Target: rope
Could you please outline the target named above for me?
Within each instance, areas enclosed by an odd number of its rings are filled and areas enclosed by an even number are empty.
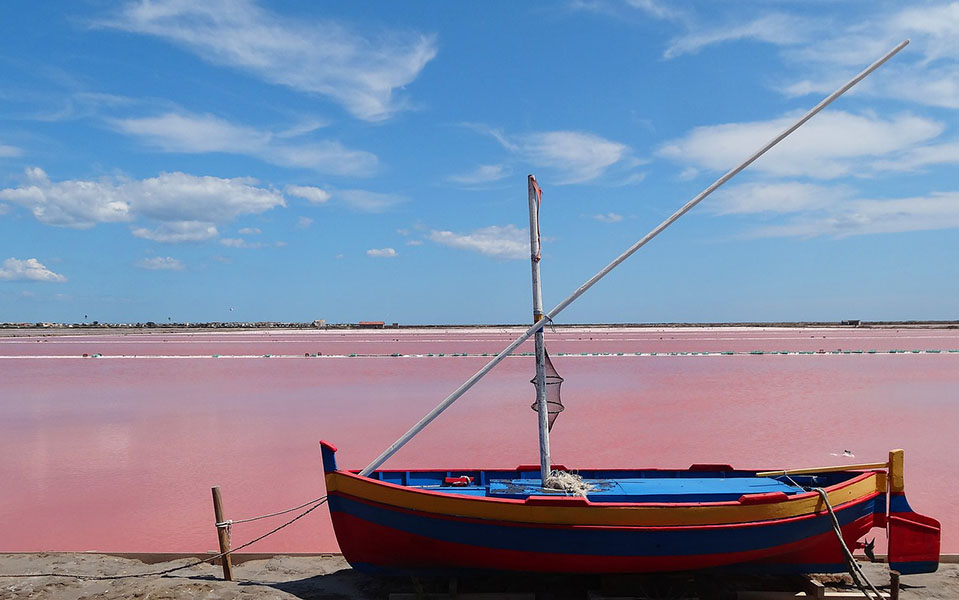
[[[851,578],[854,583],[868,600],[882,600],[883,596],[869,580],[854,557],[843,539],[841,527],[824,489],[817,487],[811,489],[819,494],[825,505],[831,518],[833,529],[836,534],[843,552]],[[863,581],[875,595],[874,597],[868,592],[863,584]]]
[[[318,502],[326,497],[324,496],[319,498],[314,499],[296,507],[277,512],[244,519],[232,519],[214,524],[219,528],[224,527],[229,527],[230,525],[250,522],[282,515],[301,509]]]
[[[594,486],[586,482],[578,473],[556,470],[552,470],[544,483],[544,488],[561,490],[576,496],[586,497],[588,493],[594,489]]]
[[[324,496],[314,501],[315,505],[300,514],[270,531],[234,549],[200,560],[177,567],[163,570],[145,573],[107,576],[96,576],[76,574],[56,573],[10,574],[0,574],[0,578],[64,577],[85,580],[116,580],[143,577],[162,576],[213,561],[235,553],[279,531],[295,522],[326,503],[328,497]],[[291,509],[278,514],[282,514],[297,509]],[[302,508],[308,504],[296,508]]]
[[[833,530],[837,537],[843,552],[849,574],[853,582],[868,600],[882,600],[883,596],[870,581],[863,571],[844,541],[840,524],[825,490],[819,487],[809,487],[800,485],[788,475],[787,471],[783,469],[783,473],[780,477],[785,478],[789,484],[805,491],[816,491],[820,496],[830,516]],[[874,596],[870,594],[865,585],[876,595]]]

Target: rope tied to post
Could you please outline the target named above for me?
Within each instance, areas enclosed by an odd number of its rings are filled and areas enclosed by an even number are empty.
[[[89,575],[68,573],[40,573],[18,574],[0,574],[0,578],[62,577],[84,580],[114,580],[156,576],[165,576],[175,572],[194,567],[226,557],[246,548],[274,534],[297,521],[318,508],[327,502],[328,497],[324,496],[300,506],[266,516],[272,516],[286,513],[314,504],[309,508],[296,516],[262,535],[236,548],[199,560],[181,566],[163,570],[144,573],[104,576]],[[228,527],[230,523],[238,521],[225,520],[216,523],[217,527],[224,526]],[[264,516],[251,519],[256,520],[267,517]]]
[[[230,525],[251,522],[283,515],[304,508],[326,499],[326,495],[321,497],[314,499],[292,508],[276,512],[243,519],[229,519],[215,523],[216,527],[229,527]]]

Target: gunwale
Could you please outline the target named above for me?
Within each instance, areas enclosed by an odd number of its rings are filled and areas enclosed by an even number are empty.
[[[787,497],[783,500],[757,504],[739,501],[671,503],[655,502],[592,502],[584,498],[534,496],[524,499],[466,496],[407,487],[389,482],[370,479],[350,472],[336,470],[326,474],[327,493],[342,495],[400,509],[458,518],[490,520],[511,523],[629,527],[650,527],[730,525],[795,518],[824,513],[826,509],[818,492],[806,492]],[[852,502],[862,502],[886,493],[887,477],[885,471],[865,471],[847,480],[825,488],[830,504],[837,509]]]

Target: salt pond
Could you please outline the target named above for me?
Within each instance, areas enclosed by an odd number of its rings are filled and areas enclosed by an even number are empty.
[[[83,550],[146,552],[213,550],[216,545],[209,487],[220,484],[228,517],[235,519],[292,506],[324,494],[317,442],[325,438],[338,446],[341,467],[361,468],[485,362],[520,331],[504,329],[390,329],[378,331],[334,330],[4,337],[0,345],[0,551]],[[561,328],[546,335],[556,367],[566,380],[562,393],[567,408],[552,431],[553,460],[571,467],[684,467],[697,462],[720,462],[746,468],[775,468],[881,461],[891,448],[906,448],[906,485],[913,508],[943,521],[943,552],[959,553],[957,424],[959,413],[959,351],[959,329],[752,328]],[[384,466],[389,467],[507,467],[537,462],[536,415],[531,411],[533,358],[519,355],[508,359]],[[280,552],[336,551],[336,544],[324,508],[249,550]],[[234,546],[269,529],[272,522],[235,526]]]

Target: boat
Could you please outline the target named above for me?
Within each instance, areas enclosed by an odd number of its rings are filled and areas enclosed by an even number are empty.
[[[867,546],[860,541],[874,528],[886,528],[889,566],[903,574],[934,572],[938,567],[941,527],[936,519],[914,512],[905,498],[903,450],[892,450],[885,462],[791,470],[743,470],[724,464],[695,464],[684,470],[646,469],[568,469],[549,460],[549,432],[556,415],[564,408],[558,396],[561,381],[546,353],[543,326],[620,263],[710,194],[904,47],[907,39],[812,109],[797,122],[699,194],[550,311],[544,313],[539,282],[539,208],[543,194],[532,174],[528,179],[534,324],[360,472],[338,469],[334,444],[320,442],[331,521],[343,556],[358,571],[396,575],[437,575],[503,571],[546,573],[638,573],[716,569],[754,573],[844,572],[857,566],[850,550]],[[534,337],[536,353],[535,386],[541,464],[504,469],[448,468],[412,471],[381,469],[382,464],[528,338]]]
[[[697,464],[686,470],[631,470],[581,469],[578,474],[594,489],[585,496],[569,495],[563,491],[543,489],[538,464],[508,470],[442,469],[425,471],[377,470],[369,476],[338,469],[333,444],[320,442],[330,511],[337,540],[344,557],[356,570],[383,575],[438,575],[487,571],[510,571],[548,573],[642,573],[722,568],[751,573],[826,573],[847,571],[847,561],[821,494],[811,488],[821,488],[839,523],[844,544],[851,549],[875,527],[887,528],[889,566],[903,574],[933,572],[938,568],[940,527],[936,520],[914,512],[906,501],[903,483],[903,450],[890,451],[888,465],[865,470],[850,466],[800,473],[737,470],[728,465]]]

